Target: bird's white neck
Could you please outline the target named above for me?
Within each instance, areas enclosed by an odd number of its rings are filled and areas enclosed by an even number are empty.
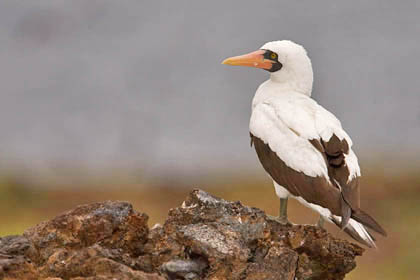
[[[278,81],[274,80],[272,75],[272,77],[261,84],[258,88],[253,99],[252,103],[252,107],[253,107],[262,102],[266,102],[272,98],[282,97],[286,96],[295,95],[300,95],[302,94],[310,97],[311,93],[312,87],[305,87],[298,83],[293,83],[282,81]]]
[[[302,94],[310,97],[312,89],[312,83],[306,84],[301,82],[279,81],[272,75],[269,79],[262,83],[258,88],[255,96],[257,99],[274,97],[286,94]]]
[[[313,81],[313,77],[311,72],[310,75],[298,77],[294,76],[295,77],[289,77],[292,75],[279,75],[271,74],[270,79],[265,82],[269,84],[271,89],[275,89],[280,92],[280,91],[284,92],[285,91],[290,91],[303,94],[309,96],[311,96]]]

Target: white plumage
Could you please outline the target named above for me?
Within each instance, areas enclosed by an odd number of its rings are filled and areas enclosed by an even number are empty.
[[[346,161],[350,169],[349,181],[355,176],[360,176],[360,170],[356,155],[351,150],[352,142],[349,136],[342,128],[340,121],[331,113],[318,104],[315,100],[310,98],[312,86],[307,86],[306,91],[302,91],[302,87],[296,87],[295,84],[306,84],[294,80],[303,80],[312,81],[312,71],[304,71],[309,77],[288,74],[290,80],[279,79],[278,76],[283,76],[282,70],[278,72],[272,73],[270,79],[259,86],[252,103],[252,111],[250,123],[250,132],[261,139],[270,146],[288,166],[311,177],[322,176],[329,180],[327,167],[322,154],[307,140],[316,139],[329,140],[334,133],[340,140],[346,139],[351,152],[346,157]],[[302,47],[302,55],[307,56]],[[306,64],[311,67],[309,59]]]
[[[356,176],[360,176],[360,169],[355,153],[351,150],[352,143],[351,139],[343,129],[340,122],[332,113],[328,111],[311,98],[313,78],[312,66],[304,48],[290,41],[278,41],[265,44],[261,49],[268,49],[279,54],[279,60],[283,62],[284,67],[280,71],[272,73],[269,79],[260,85],[257,90],[252,102],[252,110],[249,129],[252,134],[265,142],[284,162],[288,167],[312,177],[322,176],[329,181],[328,169],[323,155],[307,140],[316,139],[321,139],[328,142],[334,133],[340,140],[346,139],[349,146],[349,154],[344,158],[350,170],[349,181]],[[330,221],[332,215],[329,210],[318,205],[306,202],[302,197],[294,197],[304,205],[311,208]],[[281,198],[291,196],[287,190],[274,181],[275,193]]]
[[[259,86],[253,99],[249,130],[253,140],[258,142],[256,149],[261,162],[268,173],[272,176],[276,194],[281,199],[280,216],[284,221],[287,216],[287,197],[291,196],[317,212],[328,221],[333,222],[344,227],[349,234],[358,241],[363,240],[367,246],[375,246],[372,238],[364,226],[365,224],[383,235],[387,235],[380,225],[359,208],[357,177],[361,176],[357,158],[352,149],[352,142],[349,136],[343,129],[339,120],[310,97],[312,92],[313,74],[311,62],[304,48],[290,41],[275,41],[264,44],[259,51],[227,59],[223,63],[233,65],[257,67],[267,70],[271,73],[270,78]],[[320,178],[326,182],[319,186]],[[330,196],[335,192],[340,194]]]

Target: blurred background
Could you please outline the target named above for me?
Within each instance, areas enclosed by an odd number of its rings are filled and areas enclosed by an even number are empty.
[[[420,210],[420,95],[420,36],[420,1],[348,1],[344,2],[294,1],[135,1],[29,0],[25,1],[0,1],[0,236],[21,233],[27,228],[82,203],[112,199],[131,201],[136,209],[149,213],[151,225],[163,222],[169,209],[179,205],[191,189],[199,187],[216,195],[260,208],[273,215],[277,214],[278,202],[270,182],[249,145],[248,125],[251,100],[258,85],[268,77],[267,72],[254,69],[226,67],[220,64],[224,58],[255,50],[270,40],[289,39],[304,45],[312,60],[315,78],[313,97],[338,117],[353,140],[362,170],[362,206],[382,223],[390,235],[378,241],[379,250],[370,250],[358,259],[358,266],[346,279],[407,279],[420,274],[420,225],[418,221]],[[289,213],[294,223],[316,223],[316,214],[291,201]]]

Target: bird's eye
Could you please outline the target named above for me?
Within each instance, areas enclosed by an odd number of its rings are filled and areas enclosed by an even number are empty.
[[[270,57],[272,58],[270,59],[276,59],[277,58],[277,54],[275,53],[271,53]]]

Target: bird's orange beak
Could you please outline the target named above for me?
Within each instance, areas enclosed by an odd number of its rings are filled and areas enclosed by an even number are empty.
[[[245,66],[265,69],[267,70],[271,69],[273,62],[273,61],[264,58],[265,50],[258,50],[244,55],[232,57],[226,59],[221,63],[224,64],[236,66]]]

